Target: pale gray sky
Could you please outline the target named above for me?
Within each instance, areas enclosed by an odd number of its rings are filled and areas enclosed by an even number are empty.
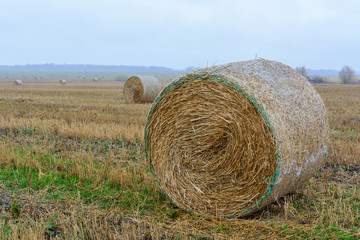
[[[293,67],[300,66],[317,69],[339,69],[346,64],[360,72],[360,0],[252,0],[77,0],[0,0],[0,65],[53,63],[60,64],[85,64],[162,66],[181,69],[190,66],[200,67],[211,65],[253,59],[255,56],[280,61]]]

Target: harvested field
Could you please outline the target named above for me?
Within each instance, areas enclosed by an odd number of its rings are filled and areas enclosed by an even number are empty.
[[[66,239],[223,239],[356,239],[360,231],[360,86],[332,85],[314,86],[324,101],[329,117],[330,136],[327,142],[329,154],[314,176],[303,187],[256,212],[246,217],[229,219],[199,216],[179,209],[165,197],[156,184],[146,162],[144,151],[144,129],[151,104],[125,104],[122,83],[71,84],[60,87],[56,84],[25,84],[20,88],[10,83],[0,85],[0,239],[47,239],[51,238]]]

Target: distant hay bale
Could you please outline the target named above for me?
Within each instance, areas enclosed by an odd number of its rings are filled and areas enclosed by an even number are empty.
[[[93,82],[97,82],[98,80],[98,78],[93,78]]]
[[[158,79],[152,76],[143,76],[137,75],[139,76],[133,76],[128,79],[125,84],[123,92],[127,103],[141,103],[152,102],[161,90],[161,85]]]
[[[23,84],[22,80],[15,80],[14,83],[14,85],[23,85]]]
[[[145,132],[146,155],[152,172],[161,189],[179,207],[198,214],[231,217],[248,215],[290,192],[294,191],[313,175],[325,157],[328,128],[324,105],[321,98],[308,81],[293,69],[279,62],[258,59],[253,61],[238,62],[197,70],[179,77],[162,90],[156,99],[149,114]]]
[[[68,82],[64,79],[60,79],[62,80],[59,80],[60,84],[66,84]]]

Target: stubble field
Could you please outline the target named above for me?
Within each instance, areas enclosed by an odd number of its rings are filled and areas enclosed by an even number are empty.
[[[1,83],[0,88],[0,239],[276,239],[358,239],[360,230],[360,86],[334,85],[314,86],[324,100],[327,109],[329,122],[328,156],[323,165],[304,187],[248,217],[231,219],[203,217],[177,209],[159,190],[146,163],[143,138],[146,120],[151,104],[125,104],[122,93],[123,83],[76,83],[64,85],[45,83],[36,83],[19,86]]]

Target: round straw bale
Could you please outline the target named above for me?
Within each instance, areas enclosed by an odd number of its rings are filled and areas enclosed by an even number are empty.
[[[325,143],[328,133],[328,126],[323,101],[308,81],[293,69],[279,62],[258,59],[253,61],[238,62],[196,70],[177,78],[161,91],[150,110],[145,131],[146,155],[156,181],[165,194],[179,207],[197,214],[230,217],[247,215],[255,211],[290,192],[294,191],[313,175],[325,157],[326,149]]]
[[[60,79],[62,80],[59,80],[60,84],[66,84],[68,82],[64,79]]]
[[[14,83],[14,85],[22,85],[23,84],[22,80],[15,80]]]
[[[143,76],[137,75],[139,76],[133,76],[128,79],[125,84],[123,92],[127,103],[141,103],[152,102],[161,90],[161,85],[158,79],[152,76]]]

